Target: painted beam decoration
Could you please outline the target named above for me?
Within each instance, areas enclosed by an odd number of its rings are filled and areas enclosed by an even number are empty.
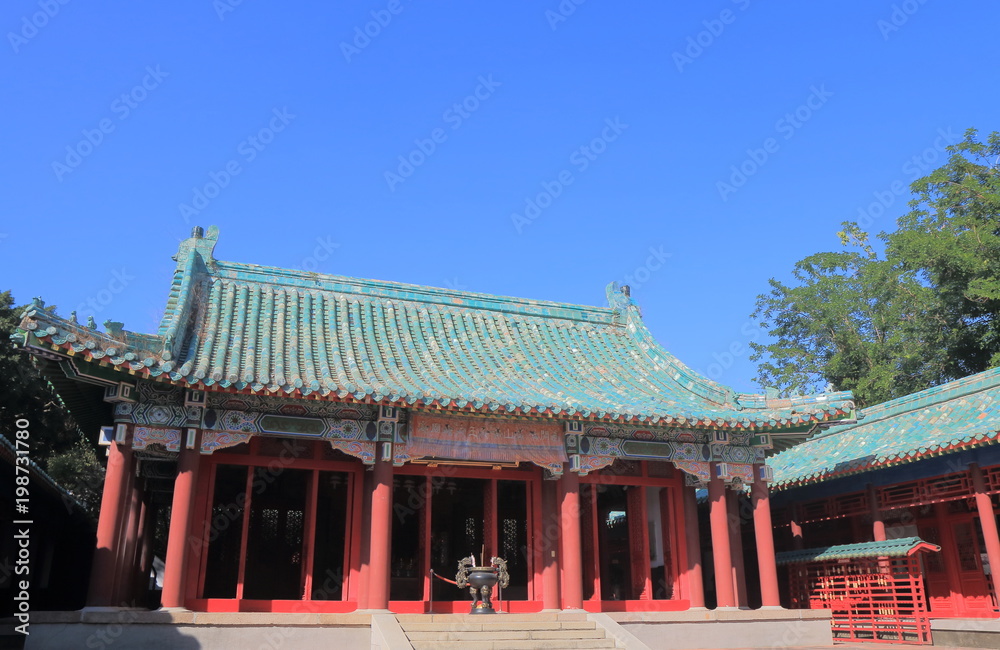
[[[115,423],[133,424],[135,449],[158,443],[171,452],[179,449],[181,429],[196,428],[202,429],[201,454],[211,454],[218,450],[249,442],[253,436],[293,437],[328,441],[333,448],[373,465],[379,444],[387,445],[383,455],[399,467],[407,462],[432,460],[503,464],[529,462],[544,468],[553,478],[562,474],[564,462],[569,462],[571,471],[584,475],[612,466],[616,459],[666,461],[702,483],[711,479],[711,462],[723,470],[719,475],[725,482],[749,484],[755,481],[753,464],[763,464],[770,437],[743,432],[725,432],[670,428],[639,428],[576,421],[563,423],[416,413],[393,407],[300,400],[270,396],[194,391],[140,381],[136,391],[137,401],[115,403]]]
[[[770,445],[769,438],[749,433],[730,433],[722,437],[708,431],[668,429],[658,430],[599,425],[579,427],[567,423],[566,446],[572,470],[584,475],[611,465],[615,459],[666,461],[704,484],[711,479],[711,462],[725,464],[726,472],[721,477],[725,482],[749,484],[755,481],[753,465],[765,463],[765,451]],[[585,433],[573,433],[582,429]]]
[[[556,423],[480,418],[469,418],[429,415],[415,412],[412,416],[408,439],[396,452],[396,460],[437,459],[499,464],[521,462],[531,462],[556,474],[562,472],[563,464],[568,460],[563,440],[563,427]]]

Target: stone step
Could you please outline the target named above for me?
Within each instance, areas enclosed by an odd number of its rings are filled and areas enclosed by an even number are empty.
[[[576,650],[602,649],[617,648],[613,639],[599,639],[595,640],[575,639],[565,641],[533,639],[535,640],[502,640],[479,642],[481,641],[416,641],[410,642],[414,650]]]
[[[513,640],[544,639],[556,641],[565,641],[577,639],[602,639],[606,638],[603,630],[590,629],[592,630],[516,630],[494,631],[404,631],[411,642],[422,641],[470,641]]]
[[[505,619],[495,622],[491,619],[490,621],[467,621],[450,623],[444,622],[400,622],[401,628],[408,632],[480,631],[531,630],[573,630],[577,629],[592,630],[597,628],[596,624],[590,621],[509,621]]]
[[[546,613],[530,613],[514,614],[504,613],[480,615],[466,614],[397,614],[396,617],[402,626],[409,622],[470,621],[474,622],[486,620],[519,621],[587,621],[587,613],[544,612]]]

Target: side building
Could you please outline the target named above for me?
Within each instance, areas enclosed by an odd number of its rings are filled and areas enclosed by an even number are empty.
[[[923,586],[937,644],[971,645],[992,630],[996,633],[985,647],[994,647],[1000,637],[1000,626],[969,619],[996,619],[1000,613],[997,598],[1000,567],[1000,537],[997,532],[1000,509],[1000,368],[971,376],[862,410],[857,423],[833,427],[771,459],[774,477],[772,505],[778,551],[916,537],[941,548],[923,559]],[[948,623],[942,619],[967,619],[962,623]]]
[[[148,573],[150,533],[163,521],[167,534],[161,606],[211,612],[468,611],[467,595],[430,574],[452,577],[461,557],[504,557],[512,577],[500,596],[505,610],[676,611],[711,604],[734,609],[747,580],[758,583],[763,606],[779,605],[768,496],[768,455],[855,414],[850,392],[787,399],[738,393],[690,371],[652,339],[626,287],[608,286],[609,307],[597,308],[310,273],[215,260],[217,229],[198,229],[180,245],[165,315],[156,334],[139,334],[108,320],[103,331],[46,310],[40,299],[23,317],[16,341],[54,376],[69,378],[67,402],[84,410],[95,386],[114,408],[108,431],[109,456],[88,605],[111,608],[145,601],[134,576]],[[738,493],[750,487],[759,575],[744,576],[740,536],[729,524]],[[707,486],[710,504],[707,530],[698,525],[695,491]],[[701,537],[710,539],[712,583],[703,584]]]

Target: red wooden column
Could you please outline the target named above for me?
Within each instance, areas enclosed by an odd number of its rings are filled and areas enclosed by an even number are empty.
[[[188,449],[183,444],[180,451],[178,463],[178,473],[175,479],[165,562],[161,603],[163,608],[184,608],[186,558],[192,511],[195,502],[197,477],[199,464],[201,432],[195,436],[194,449]]]
[[[727,493],[727,505],[729,522],[730,545],[732,556],[733,574],[733,584],[738,607],[748,607],[748,602],[742,533],[742,522],[740,514],[741,505],[739,491],[730,489]]]
[[[755,479],[751,489],[751,494],[761,594],[761,604],[763,608],[780,607],[780,601],[769,498],[769,491],[767,483],[759,480],[760,473],[758,469],[762,465],[754,465]]]
[[[976,503],[989,562],[991,569],[991,576],[994,592],[1000,594],[1000,540],[991,498],[986,491],[981,469],[977,463],[971,463],[969,468],[973,483]]]
[[[885,526],[879,504],[878,495],[874,485],[869,483],[867,487],[871,515],[873,523],[873,537],[874,541],[886,541],[887,538]]]
[[[374,610],[388,610],[389,596],[391,537],[393,465],[391,460],[386,461],[379,457],[376,461],[372,477],[371,504],[371,524],[368,578],[369,591],[367,609]]]
[[[104,485],[96,539],[96,548],[93,562],[87,602],[89,607],[103,607],[114,606],[116,563],[119,556],[119,532],[121,520],[126,514],[124,501],[125,491],[132,465],[132,452],[131,448],[113,441],[110,447]]]
[[[686,563],[686,542],[682,517],[683,505],[678,487],[660,488],[658,493],[661,522],[661,536],[664,558],[664,580],[672,586],[669,598],[673,600],[687,598],[689,589],[686,575],[683,568]]]
[[[356,477],[355,488],[360,497],[361,510],[360,523],[360,536],[357,551],[357,560],[358,564],[357,579],[352,582],[349,599],[356,599],[358,610],[364,610],[368,609],[370,552],[371,548],[371,516],[373,472],[369,471],[363,471]]]
[[[794,550],[801,550],[805,548],[804,544],[800,510],[798,503],[793,503],[791,509],[790,529],[792,537],[792,546]]]
[[[685,571],[687,578],[688,591],[687,598],[689,599],[691,608],[704,608],[705,604],[701,558],[701,545],[695,488],[682,485],[684,520],[684,528],[687,550]]]
[[[434,585],[430,573],[432,566],[432,512],[431,501],[433,493],[433,485],[432,478],[429,474],[425,479],[423,494],[425,494],[420,512],[420,532],[422,543],[422,563],[424,579],[423,588],[423,600],[430,601]]]
[[[580,515],[580,495],[578,475],[570,470],[569,463],[565,463],[562,481],[562,497],[560,505],[561,553],[560,561],[562,566],[562,597],[564,609],[582,609],[582,568],[581,535],[579,519]]]
[[[314,558],[317,505],[318,500],[319,470],[312,470],[308,479],[303,532],[303,556],[301,582],[303,586],[303,595],[306,600],[312,600],[313,588]]]
[[[497,481],[495,478],[487,480],[484,489],[484,513],[483,540],[485,549],[482,561],[483,565],[489,565],[490,558],[498,555],[498,526]]]
[[[127,595],[122,588],[124,574],[128,572],[126,555],[127,551],[129,532],[134,523],[134,513],[135,468],[137,461],[133,453],[130,463],[127,477],[122,494],[122,510],[117,535],[117,547],[115,565],[115,580],[114,605],[121,607],[128,606]]]
[[[560,609],[558,564],[556,556],[556,548],[559,537],[559,514],[557,504],[558,499],[556,482],[543,480],[541,484],[542,510],[542,519],[544,523],[540,532],[540,540],[542,575],[542,589],[543,609],[550,610]]]
[[[709,483],[710,519],[717,606],[719,608],[732,608],[736,606],[735,596],[733,586],[733,570],[728,515],[726,501],[726,487],[720,478],[713,476]],[[715,470],[713,462],[712,474]]]

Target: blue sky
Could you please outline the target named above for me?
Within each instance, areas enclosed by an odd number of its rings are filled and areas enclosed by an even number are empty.
[[[220,227],[219,259],[601,306],[609,281],[629,282],[651,332],[683,362],[739,390],[756,390],[746,344],[763,336],[748,316],[770,277],[787,278],[796,259],[836,246],[841,221],[864,218],[872,231],[892,228],[909,195],[892,190],[944,162],[943,148],[972,126],[986,132],[1000,129],[996,27],[1000,22],[997,2],[852,0],[836,3],[767,3],[756,0],[666,3],[648,1],[420,2],[409,0],[279,4],[251,0],[85,3],[78,0],[11,0],[2,8],[3,145],[0,163],[0,289],[11,289],[19,303],[38,295],[61,310],[124,321],[128,330],[154,332],[168,291],[177,243],[197,225]]]

